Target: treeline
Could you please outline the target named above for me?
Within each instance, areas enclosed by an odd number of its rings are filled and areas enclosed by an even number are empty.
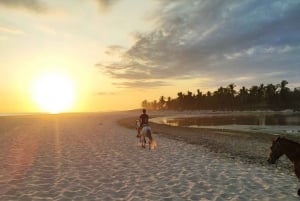
[[[196,93],[189,92],[185,93],[179,91],[176,98],[166,97],[162,96],[158,99],[151,102],[144,100],[141,107],[154,110],[267,110],[265,109],[276,110],[291,109],[296,110],[300,110],[300,87],[292,89],[287,87],[288,81],[284,80],[279,84],[273,84],[254,86],[248,89],[243,87],[238,90],[235,90],[236,84],[230,84],[226,87],[219,87],[216,91],[203,93],[198,89]]]

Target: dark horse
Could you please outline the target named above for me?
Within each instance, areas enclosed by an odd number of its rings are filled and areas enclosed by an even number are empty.
[[[283,137],[278,137],[275,141],[274,139],[272,145],[270,148],[271,150],[269,155],[268,162],[272,164],[275,164],[279,158],[280,157],[285,154],[294,165],[294,171],[298,179],[300,180],[300,144],[291,140],[287,139]],[[298,194],[300,197],[300,189],[298,189]]]

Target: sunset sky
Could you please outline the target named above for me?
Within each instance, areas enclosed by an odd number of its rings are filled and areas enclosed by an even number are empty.
[[[273,83],[276,84],[287,79],[289,88],[300,87],[300,0],[243,0],[88,0],[0,0],[0,113],[19,112],[40,112],[46,109],[37,103],[37,99],[46,98],[43,91],[48,91],[47,75],[53,74],[57,75],[53,82],[56,88],[67,89],[70,85],[73,101],[66,110],[74,112],[91,112],[140,108],[143,100],[151,101],[162,96],[176,97],[178,92],[215,90],[219,87],[234,83],[239,87]],[[67,95],[63,90],[60,95]]]

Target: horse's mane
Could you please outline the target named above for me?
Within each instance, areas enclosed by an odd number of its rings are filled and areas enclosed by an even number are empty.
[[[282,140],[292,144],[300,146],[300,143],[294,141],[286,138],[284,137],[278,137],[277,140]]]

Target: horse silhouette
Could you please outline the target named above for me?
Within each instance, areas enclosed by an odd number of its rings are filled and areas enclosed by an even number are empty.
[[[273,140],[272,145],[270,148],[270,152],[269,156],[268,161],[270,164],[275,164],[282,155],[286,155],[289,160],[293,163],[294,167],[294,171],[298,179],[300,180],[300,144],[291,140],[287,139],[283,137],[278,137],[277,139]],[[298,194],[300,197],[300,189],[298,189]]]

